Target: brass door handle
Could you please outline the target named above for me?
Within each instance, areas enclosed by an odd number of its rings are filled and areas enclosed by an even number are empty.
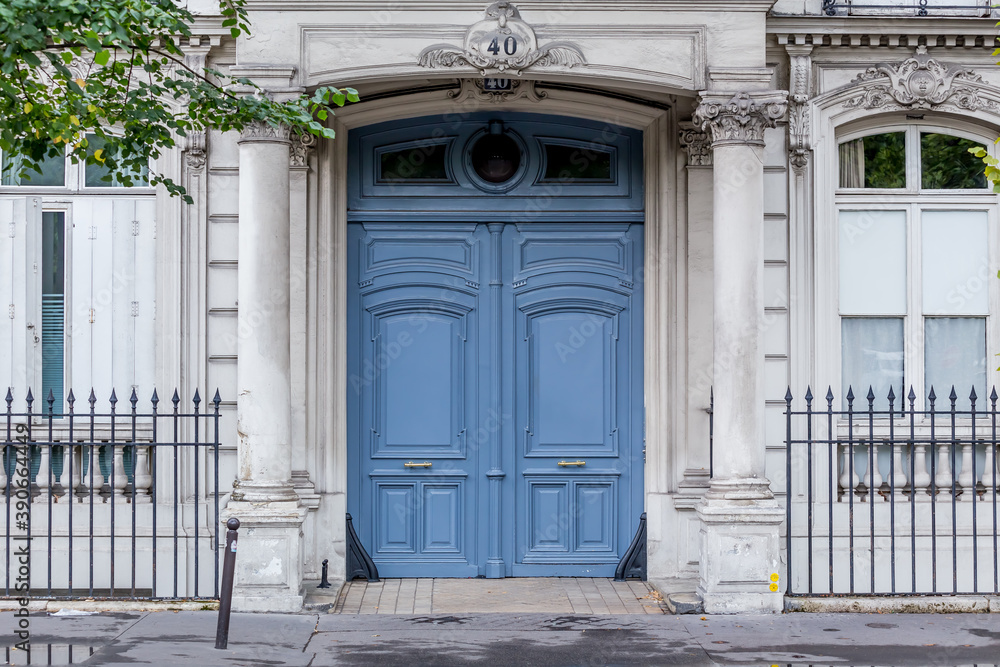
[[[562,467],[573,466],[585,466],[587,461],[577,460],[575,461],[559,461],[557,465]]]
[[[416,463],[409,461],[404,464],[404,467],[411,468],[428,468],[432,466],[432,462],[427,462],[427,461],[420,463]]]

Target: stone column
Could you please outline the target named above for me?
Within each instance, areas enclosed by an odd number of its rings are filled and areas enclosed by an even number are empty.
[[[780,612],[782,608],[782,586],[771,577],[779,574],[779,525],[784,516],[771,491],[765,473],[763,350],[759,325],[763,316],[763,135],[786,111],[786,93],[775,91],[750,92],[704,93],[694,119],[710,136],[713,154],[714,336],[714,474],[704,501],[697,509],[702,520],[699,594],[708,613]]]
[[[303,603],[300,588],[302,574],[301,527],[305,513],[293,488],[291,476],[292,449],[291,436],[289,285],[290,212],[289,205],[289,129],[254,123],[240,137],[238,287],[238,480],[222,521],[234,515],[241,523],[233,608],[248,611],[297,611]]]

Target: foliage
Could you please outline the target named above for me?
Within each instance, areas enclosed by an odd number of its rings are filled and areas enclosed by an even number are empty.
[[[134,177],[165,150],[173,148],[179,137],[213,128],[223,131],[240,131],[254,122],[287,125],[298,131],[331,138],[334,132],[323,124],[336,107],[359,100],[355,89],[324,87],[289,101],[270,100],[250,80],[230,77],[212,69],[197,70],[186,64],[181,42],[192,34],[193,15],[174,0],[1,0],[0,5],[0,151],[20,158],[6,161],[22,178],[40,170],[41,161],[68,153],[73,163],[102,164],[109,173],[105,178],[130,186]],[[250,26],[244,0],[218,0],[223,24],[234,38],[249,34]],[[150,173],[150,184],[163,184],[170,193],[190,200],[181,186],[162,173]]]
[[[968,149],[970,153],[981,159],[985,166],[984,174],[987,181],[992,184],[993,192],[1000,193],[1000,159],[989,155],[986,149],[981,146],[976,146]]]
[[[906,186],[904,133],[900,132],[864,136],[863,141],[865,161],[864,179],[866,188],[902,188]]]
[[[978,147],[973,140],[940,133],[926,132],[920,134],[921,150],[921,187],[925,189],[981,189],[987,187],[987,181],[985,177],[982,163],[970,154],[970,149]]]

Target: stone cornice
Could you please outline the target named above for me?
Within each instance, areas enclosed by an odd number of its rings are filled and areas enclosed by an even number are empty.
[[[764,130],[775,126],[777,121],[784,116],[787,108],[787,91],[742,92],[725,94],[703,91],[700,97],[700,102],[694,114],[693,121],[695,125],[705,131],[711,139],[713,147],[723,144],[740,144],[763,145]]]
[[[913,50],[921,40],[929,47],[938,46],[993,50],[996,34],[995,19],[984,18],[902,17],[851,17],[843,18],[819,16],[798,17],[769,17],[766,30],[768,34],[774,37],[779,45],[794,44],[811,44],[815,46],[844,47],[907,47]]]

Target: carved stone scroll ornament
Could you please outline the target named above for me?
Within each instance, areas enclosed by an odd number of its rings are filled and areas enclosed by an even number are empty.
[[[768,91],[759,93],[751,93],[743,92],[730,96],[719,97],[712,94],[704,94],[693,116],[693,122],[710,136],[713,146],[728,143],[751,144],[763,145],[764,129],[775,127],[777,121],[783,117],[787,108],[786,94],[782,91]]]
[[[862,92],[848,99],[844,104],[850,108],[877,109],[928,109],[947,103],[964,110],[975,111],[986,108],[995,112],[1000,111],[997,102],[982,96],[978,84],[983,83],[982,77],[970,69],[946,65],[930,57],[925,46],[920,46],[913,57],[897,64],[880,64],[867,70],[852,81],[852,85],[864,88]]]
[[[317,141],[316,135],[309,133],[294,133],[290,135],[291,140],[290,157],[289,163],[291,167],[304,167],[308,165],[308,159],[311,150],[315,148]]]
[[[681,149],[687,154],[687,166],[710,166],[712,162],[711,145],[707,134],[694,123],[689,121],[681,121],[679,125],[679,141]]]
[[[511,2],[502,1],[493,3],[486,10],[485,19],[474,24],[468,29],[462,47],[445,44],[434,45],[422,50],[418,60],[420,66],[431,68],[448,68],[467,64],[479,70],[483,76],[502,73],[517,74],[529,67],[572,67],[586,63],[584,57],[578,46],[565,42],[555,42],[539,47],[533,28],[521,19],[520,12]]]

